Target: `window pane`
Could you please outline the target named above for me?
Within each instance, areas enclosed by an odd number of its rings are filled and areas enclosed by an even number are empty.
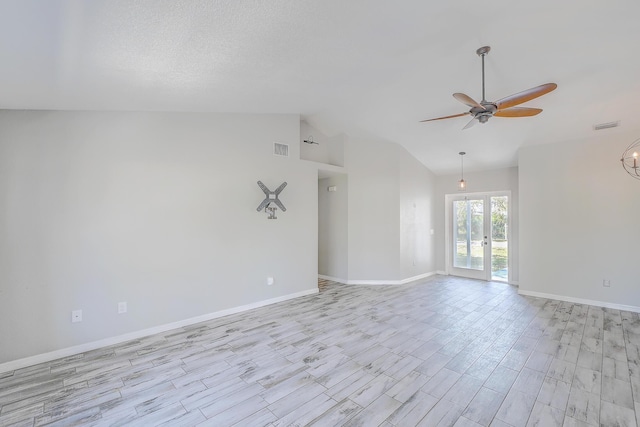
[[[453,229],[455,246],[453,249],[453,265],[457,268],[464,268],[478,270],[484,270],[483,202],[482,200],[453,201],[454,219],[455,223]]]
[[[491,235],[492,241],[491,245],[492,251],[491,255],[492,273],[492,280],[508,280],[508,242],[507,238],[508,234],[508,196],[500,196],[498,197],[491,197]]]

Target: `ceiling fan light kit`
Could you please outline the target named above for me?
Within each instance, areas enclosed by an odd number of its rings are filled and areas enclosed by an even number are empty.
[[[486,100],[485,93],[485,78],[484,59],[491,49],[489,46],[483,46],[475,51],[482,58],[482,99],[479,103],[467,95],[462,93],[454,93],[452,97],[471,108],[468,112],[431,119],[422,120],[422,122],[434,121],[468,115],[472,116],[471,120],[463,129],[467,129],[473,126],[476,122],[485,123],[492,117],[529,117],[539,114],[543,110],[538,108],[516,107],[518,105],[541,96],[550,92],[557,88],[557,84],[553,83],[547,83],[503,98],[495,102],[490,102]]]
[[[636,179],[640,179],[640,139],[637,139],[625,150],[620,160],[625,171],[631,176]]]

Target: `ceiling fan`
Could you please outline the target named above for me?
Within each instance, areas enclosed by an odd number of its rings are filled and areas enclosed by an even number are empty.
[[[493,116],[500,117],[524,117],[533,116],[539,114],[543,110],[538,108],[516,107],[515,106],[549,93],[557,88],[557,84],[553,83],[547,83],[506,97],[494,102],[488,102],[485,98],[485,83],[484,58],[489,52],[491,48],[487,45],[476,50],[476,52],[482,59],[482,99],[479,103],[467,95],[462,93],[454,93],[452,97],[471,108],[469,112],[420,121],[425,122],[458,117],[469,115],[473,116],[472,120],[462,130],[472,127],[476,122],[485,123]]]

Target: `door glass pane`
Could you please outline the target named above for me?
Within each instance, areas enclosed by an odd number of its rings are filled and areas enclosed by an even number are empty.
[[[507,238],[508,234],[508,196],[491,197],[491,265],[492,265],[491,272],[492,280],[497,280],[508,281],[508,242]]]
[[[454,223],[453,227],[454,241],[453,265],[457,268],[464,268],[478,270],[484,270],[484,264],[483,207],[483,200],[460,200],[453,202],[453,213]]]

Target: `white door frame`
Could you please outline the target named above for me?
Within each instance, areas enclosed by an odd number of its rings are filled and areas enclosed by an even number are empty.
[[[453,270],[452,263],[452,245],[451,240],[453,235],[452,208],[452,201],[465,197],[472,198],[489,198],[492,196],[508,196],[507,217],[507,240],[510,245],[512,240],[511,233],[511,222],[512,216],[511,214],[512,198],[510,189],[503,191],[478,192],[470,193],[459,193],[445,194],[445,271],[447,275],[451,275]],[[512,256],[508,256],[508,276],[507,283],[511,283],[512,265]],[[491,268],[485,268],[484,275],[480,280],[491,281]],[[490,213],[490,203],[488,207]],[[490,230],[485,232],[490,234]],[[490,259],[488,262],[490,267]],[[489,237],[489,242],[492,240]]]

